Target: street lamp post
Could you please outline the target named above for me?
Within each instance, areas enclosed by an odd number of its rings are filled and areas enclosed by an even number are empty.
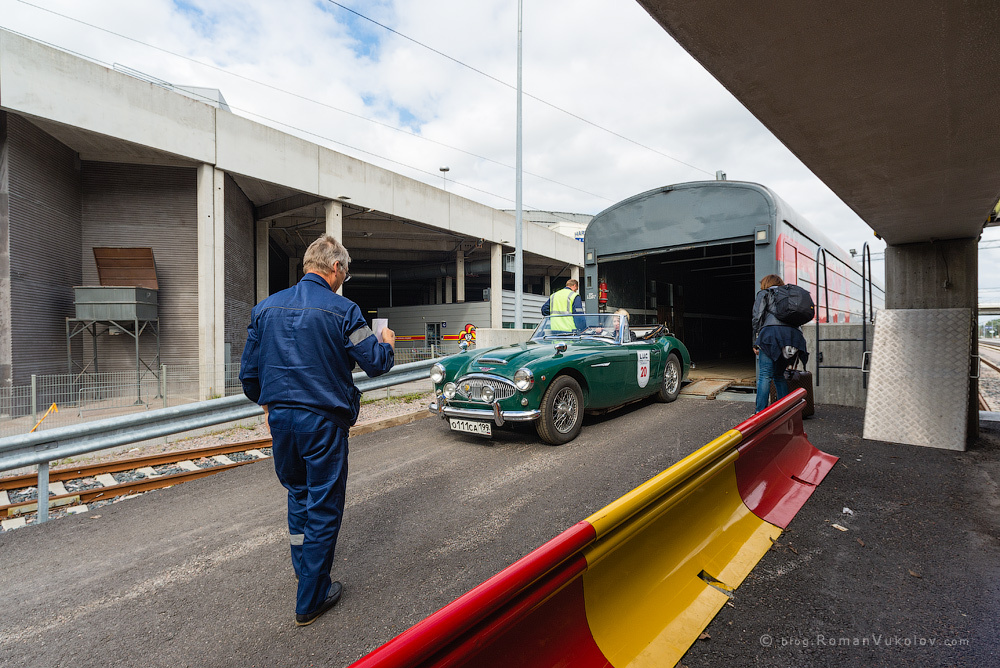
[[[523,261],[522,234],[523,214],[522,191],[523,148],[522,141],[522,27],[523,1],[519,0],[518,5],[517,74],[516,125],[515,204],[516,208],[515,225],[515,279],[514,283],[515,297],[515,329],[523,329]]]
[[[451,169],[447,166],[443,166],[438,169],[441,171],[443,179],[443,187],[446,192],[447,187],[446,177],[447,173]]]

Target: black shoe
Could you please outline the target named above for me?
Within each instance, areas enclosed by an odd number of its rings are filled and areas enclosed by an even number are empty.
[[[318,609],[312,612],[305,614],[295,614],[295,622],[297,626],[305,626],[313,623],[316,619],[329,610],[338,602],[342,594],[343,588],[339,581],[334,581],[331,586],[328,596]]]

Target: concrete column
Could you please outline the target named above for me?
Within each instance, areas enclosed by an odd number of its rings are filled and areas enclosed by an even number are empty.
[[[886,309],[932,309],[965,308],[973,309],[973,322],[978,322],[978,240],[973,238],[891,246],[885,251]],[[970,379],[969,385],[968,438],[973,439],[979,435],[978,404],[978,379]],[[978,355],[978,338],[974,332],[972,340],[972,355]],[[919,344],[920,332],[912,332]]]
[[[445,277],[445,299],[444,303],[449,304],[453,303],[453,279],[450,275]]]
[[[438,276],[435,280],[434,304],[443,304],[442,291],[442,278]]]
[[[543,295],[547,297],[551,295],[551,277],[546,274],[543,278]]]
[[[224,287],[224,221],[225,217],[224,198],[224,172],[209,164],[200,164],[197,170],[196,189],[197,197],[198,299],[199,385],[200,399],[224,395],[225,388],[224,329],[225,292]]]
[[[290,286],[295,285],[299,279],[299,269],[300,258],[290,256],[288,259],[288,265],[289,277],[288,281]]]
[[[502,328],[502,272],[503,246],[500,244],[493,244],[491,248],[491,264],[490,279],[491,305],[490,309],[491,315],[491,328]]]
[[[571,278],[577,280],[579,283],[580,279],[580,266],[571,266]],[[582,289],[581,292],[582,295]]]
[[[326,215],[326,234],[332,236],[343,244],[343,226],[342,203],[336,200],[329,200],[323,203]],[[337,290],[337,294],[343,294],[343,286]]]
[[[465,258],[464,253],[461,249],[456,252],[456,303],[464,303],[466,298],[465,295]]]
[[[269,235],[270,223],[267,221],[256,222],[256,300],[258,303],[269,296]]]

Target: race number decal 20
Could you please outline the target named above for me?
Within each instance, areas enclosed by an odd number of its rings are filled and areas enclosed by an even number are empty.
[[[650,372],[650,351],[637,351],[638,358],[637,365],[637,378],[639,387],[644,388],[648,384]]]

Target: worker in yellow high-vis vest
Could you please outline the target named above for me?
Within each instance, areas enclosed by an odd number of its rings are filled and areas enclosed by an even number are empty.
[[[564,288],[552,294],[547,302],[541,307],[542,316],[550,316],[549,323],[551,331],[571,332],[577,330],[582,330],[585,326],[585,319],[581,317],[574,317],[574,314],[584,314],[581,298],[578,293],[579,285],[578,280],[570,278]]]

